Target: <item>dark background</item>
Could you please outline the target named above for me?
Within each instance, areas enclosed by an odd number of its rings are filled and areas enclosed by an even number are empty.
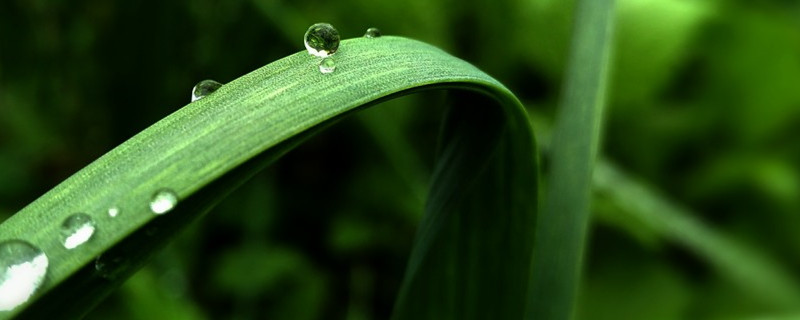
[[[557,104],[571,26],[571,2],[554,0],[342,1],[101,1],[11,0],[0,2],[0,221],[6,218],[85,165],[159,119],[188,103],[193,84],[206,78],[226,83],[263,65],[303,49],[302,36],[308,26],[321,21],[333,23],[344,38],[361,36],[368,27],[429,42],[481,68],[511,88],[526,104],[542,143]],[[440,108],[430,108],[444,100],[442,93],[406,97],[348,119],[294,151],[238,191],[206,217],[196,223],[91,314],[88,319],[381,319],[389,316],[422,207]],[[616,42],[602,156],[674,203],[687,209],[709,228],[772,260],[797,277],[800,266],[800,72],[800,4],[795,1],[618,0]],[[592,226],[579,314],[580,319],[659,319],[800,316],[800,307],[786,308],[758,302],[708,264],[708,258],[663,235],[608,218],[597,218]]]

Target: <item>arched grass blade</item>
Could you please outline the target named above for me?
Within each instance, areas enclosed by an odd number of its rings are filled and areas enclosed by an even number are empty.
[[[536,170],[533,136],[523,107],[508,89],[475,67],[430,45],[399,37],[384,36],[377,39],[360,38],[342,41],[336,56],[336,72],[321,75],[317,59],[303,51],[277,61],[222,86],[217,91],[182,108],[118,146],[0,224],[0,240],[19,239],[32,243],[46,253],[50,262],[45,281],[31,300],[9,312],[0,313],[0,319],[20,314],[35,316],[58,310],[59,317],[78,316],[132,272],[155,249],[247,177],[325,125],[360,108],[413,91],[446,88],[479,93],[487,99],[453,106],[449,113],[431,193],[397,311],[399,318],[415,317],[420,305],[427,305],[421,315],[436,315],[453,307],[483,314],[495,309],[492,305],[464,306],[460,302],[495,301],[497,292],[516,297],[524,295],[525,281],[535,214]],[[98,223],[92,239],[72,250],[61,245],[59,229],[64,218],[79,212],[87,214]],[[155,215],[148,204],[154,193],[165,188],[175,192],[179,201],[172,211]],[[446,292],[452,297],[432,297],[422,294],[445,285],[454,286]],[[115,218],[106,214],[111,207],[120,209]],[[519,314],[523,306],[519,305],[508,314]],[[517,299],[502,305],[510,307],[521,302]],[[452,299],[453,303],[439,305],[440,299]],[[95,268],[95,260],[109,264]],[[444,273],[454,278],[440,278]]]

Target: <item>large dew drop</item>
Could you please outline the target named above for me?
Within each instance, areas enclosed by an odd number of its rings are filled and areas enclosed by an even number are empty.
[[[340,41],[340,37],[338,31],[331,25],[327,23],[318,23],[311,26],[304,35],[304,44],[309,54],[323,58],[334,54],[338,49]]]
[[[19,240],[8,240],[0,243],[0,312],[12,310],[28,301],[45,280],[49,262],[47,256],[40,250],[27,242]]]
[[[192,92],[191,101],[193,102],[203,98],[219,89],[222,85],[222,84],[213,80],[202,80],[193,87]]]
[[[377,28],[371,27],[367,29],[364,35],[365,38],[377,38],[381,37],[381,31]]]
[[[63,238],[63,246],[67,249],[73,249],[85,243],[91,239],[95,232],[96,226],[91,217],[83,213],[76,213],[65,219],[61,226],[61,231]]]
[[[175,192],[169,189],[161,189],[153,195],[149,205],[152,212],[156,214],[163,214],[168,212],[176,206],[178,202],[178,198]]]
[[[335,62],[331,56],[320,61],[319,67],[319,71],[324,74],[328,74],[334,72],[336,68]]]

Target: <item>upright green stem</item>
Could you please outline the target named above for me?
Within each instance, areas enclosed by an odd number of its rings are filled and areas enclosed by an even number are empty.
[[[526,314],[526,319],[570,319],[573,315],[589,218],[589,205],[592,171],[598,148],[603,105],[605,101],[613,25],[614,0],[577,0],[573,35],[565,80],[561,107],[557,116],[551,147],[551,166],[543,210],[538,218],[533,253]]]

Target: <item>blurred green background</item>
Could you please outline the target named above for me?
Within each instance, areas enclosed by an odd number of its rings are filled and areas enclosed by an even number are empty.
[[[578,319],[800,318],[800,306],[794,298],[800,274],[800,11],[800,1],[618,0],[616,43],[602,154],[607,164],[664,201],[645,204],[615,179],[604,179],[606,188],[597,192],[578,312]],[[424,40],[472,63],[504,83],[522,99],[532,116],[546,170],[547,133],[558,102],[571,26],[572,1],[534,0],[279,1],[275,0],[181,1],[9,0],[0,3],[0,221],[4,219],[116,145],[189,102],[191,87],[202,78],[226,82],[303,48],[302,37],[308,25],[321,21],[333,23],[344,38],[361,36],[367,27],[378,27],[385,33]],[[86,318],[94,319],[383,319],[389,316],[423,204],[437,126],[446,96],[440,92],[397,99],[344,121],[285,156],[188,229]],[[769,278],[771,274],[747,273],[729,277],[714,255],[726,256],[726,248],[751,252],[787,275],[780,282],[790,289],[754,291],[740,284]],[[676,206],[707,233],[693,232],[666,216],[643,222],[635,218],[659,213]],[[728,240],[724,246],[706,239],[708,233]]]

